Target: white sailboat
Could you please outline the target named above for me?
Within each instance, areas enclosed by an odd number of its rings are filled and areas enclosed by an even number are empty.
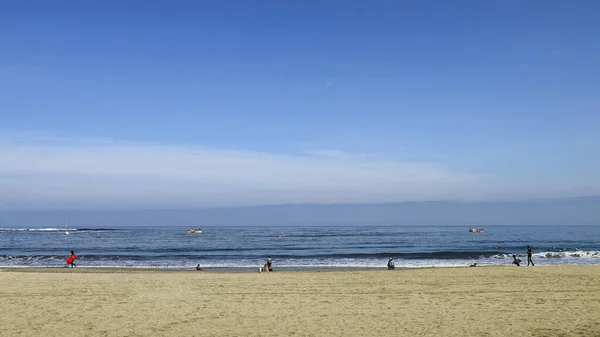
[[[69,235],[70,233],[68,231],[68,221],[66,221],[65,228],[64,236],[65,235]]]

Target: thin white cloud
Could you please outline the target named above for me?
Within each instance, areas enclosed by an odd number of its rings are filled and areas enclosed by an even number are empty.
[[[429,163],[408,163],[348,154],[333,150],[312,151],[307,155],[284,155],[250,151],[219,149],[198,146],[75,139],[62,139],[51,137],[17,137],[4,135],[0,137],[0,201],[4,208],[20,208],[28,206],[46,208],[82,207],[89,208],[116,207],[122,208],[143,207],[203,207],[208,206],[314,202],[322,203],[377,202],[444,199],[468,200],[528,195],[526,191],[519,191],[512,186],[502,186],[492,177],[476,174],[458,172]]]

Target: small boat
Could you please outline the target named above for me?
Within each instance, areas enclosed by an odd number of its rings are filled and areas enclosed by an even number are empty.
[[[201,233],[203,232],[202,229],[190,229],[189,228],[188,233]]]
[[[478,233],[480,232],[484,232],[484,230],[482,229],[475,228],[471,228],[470,227],[469,232],[474,232]]]

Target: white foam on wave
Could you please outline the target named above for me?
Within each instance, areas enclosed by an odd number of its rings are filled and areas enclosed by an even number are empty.
[[[589,258],[596,259],[600,258],[600,251],[571,250],[569,251],[561,251],[555,252],[549,251],[539,252],[532,254],[532,258],[541,258],[539,259],[548,258]],[[508,253],[506,254],[499,254],[491,256],[490,258],[497,259],[501,259],[508,258],[512,259],[512,253]],[[520,257],[525,257],[528,255],[525,253],[521,253],[517,254],[514,254]]]
[[[153,260],[145,259],[141,260],[129,259],[125,256],[116,259],[99,257],[89,259],[81,254],[78,265],[95,268],[147,268],[170,269],[183,269],[194,268],[199,262],[202,268],[227,269],[251,269],[264,265],[265,261],[258,259],[223,260],[203,259],[199,256],[197,260],[193,258],[175,259],[159,259]],[[387,259],[349,258],[326,259],[283,258],[278,260],[274,255],[274,268],[289,269],[353,269],[386,268]],[[494,265],[512,265],[512,254],[496,254],[490,257],[483,257],[467,259],[409,259],[395,258],[396,268],[456,267],[464,267],[476,262],[479,266]],[[536,265],[582,264],[600,264],[600,251],[564,251],[560,252],[538,252],[533,255],[533,259]],[[60,267],[65,265],[66,256],[19,256],[5,255],[0,257],[0,267]],[[526,254],[518,254],[526,265]]]
[[[0,228],[0,232],[50,232],[54,231],[59,232],[64,232],[66,228]],[[68,228],[68,231],[77,231],[77,229],[75,228]]]
[[[534,257],[545,258],[600,258],[600,251],[566,251],[564,252],[545,252],[533,254]]]

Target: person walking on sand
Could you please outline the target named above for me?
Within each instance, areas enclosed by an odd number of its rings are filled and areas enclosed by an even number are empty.
[[[264,268],[269,270],[266,271],[273,271],[272,266],[271,268],[272,262],[272,260],[270,256],[269,255],[267,259],[266,266],[268,268]]]
[[[534,264],[532,260],[532,250],[530,246],[528,246],[527,249],[527,263],[528,263],[527,265],[528,267],[531,262],[531,266],[534,266]]]
[[[77,258],[77,257],[72,249],[71,251],[71,255],[70,256],[66,261],[69,266],[70,264],[70,267],[76,267],[76,266],[74,262]]]

